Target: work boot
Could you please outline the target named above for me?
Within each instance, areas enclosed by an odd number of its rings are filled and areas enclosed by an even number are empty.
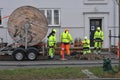
[[[71,56],[69,55],[67,55],[67,59],[70,60],[71,58]]]
[[[50,60],[53,60],[54,58],[54,56],[48,56],[49,61]]]
[[[49,57],[48,55],[48,59],[51,59],[50,55]]]

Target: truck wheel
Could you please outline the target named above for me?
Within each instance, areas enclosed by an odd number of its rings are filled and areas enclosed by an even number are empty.
[[[35,48],[28,48],[27,53],[27,58],[32,61],[37,59],[38,53],[39,53],[37,49]]]
[[[13,53],[13,58],[18,61],[20,61],[24,60],[25,56],[25,50],[22,48],[17,48]]]

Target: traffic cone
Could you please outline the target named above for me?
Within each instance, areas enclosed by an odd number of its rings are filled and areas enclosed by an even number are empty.
[[[64,53],[62,53],[61,58],[62,56],[61,60],[66,60],[65,57]]]
[[[120,48],[119,47],[119,43],[118,41],[117,52],[117,58],[119,58],[120,54],[119,55]]]
[[[117,58],[119,58],[119,49],[117,49]]]
[[[62,60],[66,59],[64,58],[64,54],[62,52],[61,58],[62,56],[61,60]]]

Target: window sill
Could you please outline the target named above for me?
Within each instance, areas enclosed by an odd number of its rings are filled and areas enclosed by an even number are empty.
[[[59,25],[48,25],[48,27],[62,27]]]
[[[84,0],[84,4],[87,5],[106,5],[108,2],[108,0]]]
[[[4,28],[3,25],[0,25],[0,28]]]

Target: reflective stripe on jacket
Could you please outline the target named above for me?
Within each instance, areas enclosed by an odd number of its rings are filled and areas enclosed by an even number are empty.
[[[56,43],[56,35],[50,35],[48,39],[48,45],[50,46],[54,46]]]
[[[89,39],[85,39],[82,41],[83,45],[83,49],[85,47],[89,47],[90,49],[90,40]]]
[[[104,35],[103,31],[98,31],[100,32],[96,31],[94,35],[94,39],[99,38],[102,40],[104,40]]]
[[[73,38],[72,40],[71,34],[68,33],[70,32],[63,32],[61,35],[61,42],[65,43],[69,43],[72,42]]]

